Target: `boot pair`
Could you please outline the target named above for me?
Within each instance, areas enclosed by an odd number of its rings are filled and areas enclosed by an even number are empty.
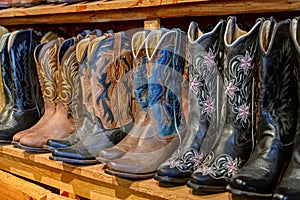
[[[253,196],[271,197],[274,192],[273,199],[284,200],[294,200],[299,199],[300,195],[299,182],[300,178],[299,151],[299,87],[300,48],[299,45],[300,23],[299,18],[294,18],[292,21],[288,19],[277,23],[272,17],[264,22],[259,35],[259,41],[261,53],[262,69],[260,75],[261,85],[259,98],[260,108],[260,114],[258,128],[259,138],[254,151],[250,158],[235,176],[233,176],[227,189],[235,194],[241,194]],[[285,172],[283,171],[289,161],[289,165]],[[291,149],[294,143],[294,150]],[[290,155],[292,155],[290,162]]]
[[[38,46],[36,47],[34,56],[36,60],[45,107],[45,112],[41,120],[29,129],[16,134],[13,139],[17,143],[18,141],[18,147],[31,152],[49,152],[42,148],[48,139],[53,138],[61,139],[66,137],[74,132],[76,128],[81,124],[82,117],[81,110],[82,106],[80,94],[78,71],[78,65],[75,54],[75,49],[79,39],[75,37],[66,40],[59,38]]]
[[[183,33],[178,29],[171,30],[161,29],[150,31],[143,31],[135,33],[132,39],[132,45],[134,56],[134,83],[135,105],[136,109],[135,116],[135,124],[132,130],[122,141],[112,148],[103,150],[99,152],[98,160],[106,163],[106,167],[105,172],[119,177],[134,179],[143,179],[153,177],[159,165],[167,159],[177,148],[185,134],[186,126],[185,117],[182,111],[182,95],[183,71],[185,64],[185,51],[186,39]]]
[[[34,48],[39,44],[39,38],[33,30],[20,30],[5,34],[1,38],[1,60],[2,78],[6,103],[0,115],[0,138],[1,142],[10,143],[15,134],[32,126],[38,121],[43,113],[43,104],[41,92],[39,84],[36,66],[33,57]]]
[[[68,140],[49,140],[47,143],[48,147],[53,148],[51,159],[74,164],[87,164],[96,163],[96,157],[101,149],[112,147],[124,138],[132,127],[132,108],[131,104],[132,88],[131,74],[132,64],[132,56],[130,40],[124,32],[105,35],[90,41],[82,41],[77,47],[77,57],[80,62],[80,71],[81,83],[83,87],[85,117],[83,126],[77,130],[77,137],[76,135]]]
[[[154,178],[162,183],[181,184],[186,184],[194,171],[201,165],[203,158],[207,155],[218,136],[219,128],[222,97],[220,91],[222,80],[221,71],[222,69],[223,39],[226,22],[225,20],[221,20],[213,29],[204,33],[200,31],[197,23],[191,22],[187,33],[188,43],[188,68],[189,72],[188,111],[188,126],[186,136],[178,149],[167,161],[160,165]]]

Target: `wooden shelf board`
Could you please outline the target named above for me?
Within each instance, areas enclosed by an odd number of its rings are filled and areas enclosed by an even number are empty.
[[[226,192],[225,193],[208,195],[193,195],[190,189],[185,186],[178,186],[169,188],[159,187],[158,182],[153,179],[137,181],[127,180],[106,174],[103,170],[104,165],[100,164],[87,166],[79,166],[71,165],[56,161],[49,160],[49,153],[45,154],[31,154],[20,149],[14,147],[10,145],[0,146],[0,169],[51,186],[67,192],[91,199],[142,199],[151,199],[204,200],[231,200],[231,194]]]
[[[51,24],[74,23],[90,23],[116,21],[141,20],[147,19],[162,18],[184,17],[191,16],[206,16],[229,15],[250,13],[279,12],[298,11],[300,8],[300,0],[277,0],[276,3],[269,1],[263,1],[251,0],[247,1],[243,0],[229,0],[225,1],[217,0],[184,0],[180,1],[176,0],[154,0],[150,1],[144,0],[116,0],[114,1],[98,1],[86,3],[79,3],[70,5],[66,4],[48,5],[40,5],[29,8],[12,8],[0,10],[0,25],[7,25],[34,24]]]

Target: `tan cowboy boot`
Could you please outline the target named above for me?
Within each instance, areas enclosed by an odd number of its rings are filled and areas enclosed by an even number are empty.
[[[60,38],[47,43],[39,45],[35,49],[34,55],[38,72],[39,80],[41,86],[44,103],[45,112],[42,118],[34,126],[29,129],[20,132],[14,135],[13,140],[15,142],[19,142],[20,138],[27,134],[36,132],[41,128],[48,123],[54,114],[56,109],[56,100],[58,95],[56,88],[58,69],[57,63],[58,51],[64,39]]]
[[[66,137],[73,133],[76,129],[76,127],[80,126],[82,120],[81,116],[82,104],[82,99],[80,96],[80,89],[78,71],[78,63],[76,59],[75,49],[78,42],[78,38],[71,38],[64,41],[58,52],[58,77],[57,88],[58,92],[56,112],[46,125],[40,129],[33,133],[23,136],[20,140],[19,147],[28,151],[43,152],[47,151],[41,147],[46,143],[48,139],[61,139]]]

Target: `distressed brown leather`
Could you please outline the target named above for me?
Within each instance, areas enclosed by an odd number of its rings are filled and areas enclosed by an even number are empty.
[[[78,126],[82,123],[82,119],[78,110],[82,109],[82,99],[79,95],[80,93],[80,89],[78,71],[78,64],[75,51],[78,40],[77,38],[71,38],[67,41],[70,47],[66,49],[62,49],[63,43],[59,51],[58,72],[58,77],[57,88],[58,94],[56,112],[46,125],[41,128],[33,133],[23,136],[20,140],[20,144],[24,146],[38,147],[42,147],[46,143],[48,139],[62,139],[68,136],[74,132],[77,126]],[[61,57],[62,55],[61,62],[59,62]]]
[[[37,131],[41,128],[47,124],[54,114],[56,109],[56,102],[58,94],[56,89],[57,87],[57,73],[58,75],[57,57],[58,51],[64,39],[60,38],[48,43],[41,47],[40,52],[38,52],[39,46],[35,49],[35,53],[34,53],[36,65],[42,92],[44,103],[44,107],[45,111],[43,117],[34,126],[29,129],[20,132],[14,135],[13,141],[19,141],[21,137],[27,134],[33,133]]]

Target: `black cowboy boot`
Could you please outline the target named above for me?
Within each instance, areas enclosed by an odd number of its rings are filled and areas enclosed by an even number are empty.
[[[293,60],[295,55],[297,61],[297,65],[295,71],[297,71],[298,79],[297,85],[298,93],[298,107],[295,106],[294,109],[298,108],[297,113],[297,120],[296,135],[291,159],[287,168],[283,175],[283,176],[279,184],[275,190],[273,195],[273,199],[280,200],[298,200],[300,196],[300,109],[299,105],[300,93],[300,83],[299,79],[300,59],[300,22],[300,18],[298,17],[292,20],[290,24],[290,30],[293,46],[290,51],[295,54],[290,54]],[[284,37],[289,37],[288,35]],[[293,114],[295,112],[293,109]]]
[[[13,96],[13,106],[10,112],[8,112],[6,118],[0,127],[0,138],[2,142],[11,142],[13,136],[18,132],[27,129],[36,123],[40,118],[42,114],[43,102],[36,67],[33,56],[34,48],[38,44],[39,38],[33,30],[19,30],[21,31],[16,31],[10,34],[8,42],[8,49],[11,69],[12,81],[13,86],[11,92]]]
[[[0,124],[1,124],[5,123],[8,118],[8,117],[13,110],[13,99],[14,97],[12,93],[13,89],[13,85],[11,73],[11,68],[9,59],[9,55],[7,47],[8,45],[9,37],[11,33],[7,33],[1,37],[0,43],[1,65],[2,76],[4,93],[6,104],[4,108],[2,110],[0,116]]]
[[[114,146],[124,138],[132,127],[133,125],[132,120],[131,103],[132,87],[130,70],[132,69],[132,56],[130,40],[123,31],[100,41],[96,46],[89,61],[88,61],[91,68],[91,82],[93,103],[94,121],[93,119],[94,124],[93,128],[88,135],[84,137],[81,141],[69,147],[60,149],[55,149],[52,153],[51,159],[64,162],[78,164],[89,164],[97,162],[96,158],[100,150]]]
[[[253,92],[254,82],[254,75],[258,65],[258,59],[257,43],[258,35],[262,20],[258,19],[253,28],[248,32],[243,31],[237,26],[235,17],[229,17],[224,37],[224,66],[225,88],[225,94],[227,94],[225,123],[218,139],[216,143],[203,161],[201,165],[192,175],[188,184],[194,191],[219,192],[224,191],[232,175],[236,173],[242,167],[249,157],[253,149],[254,137],[253,128],[254,130],[254,116],[253,112],[254,106],[253,100],[254,96]]]
[[[185,139],[177,151],[165,162],[160,166],[154,178],[162,182],[185,184],[188,180],[193,172],[201,164],[202,160],[211,149],[211,147],[216,139],[218,131],[218,113],[220,113],[217,105],[220,98],[217,93],[219,70],[221,67],[222,62],[221,58],[223,49],[222,49],[225,26],[225,21],[221,20],[214,29],[206,33],[202,33],[198,28],[198,24],[194,22],[190,24],[188,32],[189,66],[188,65],[190,84],[188,102],[189,116],[188,127]]]
[[[181,31],[177,29],[165,32],[163,29],[153,31],[148,35],[145,46],[148,59],[147,69],[148,77],[148,95],[149,99],[148,110],[148,128],[144,129],[139,138],[138,143],[135,148],[131,149],[122,157],[108,162],[106,172],[120,177],[140,179],[153,177],[160,164],[170,157],[178,147],[185,134],[186,129],[185,118],[182,111],[181,90],[181,86],[183,78],[183,72],[185,61],[186,38]]]
[[[296,52],[292,47],[292,43],[289,30],[290,20],[282,21],[278,23],[272,18],[263,22],[259,37],[259,43],[261,51],[261,60],[262,66],[260,74],[260,91],[259,95],[260,113],[258,124],[258,141],[254,151],[245,165],[241,168],[239,172],[232,177],[230,184],[229,190],[236,194],[245,194],[253,196],[271,196],[290,154],[295,134],[297,118],[298,97],[297,94],[297,77],[296,73],[298,66],[294,52]]]

